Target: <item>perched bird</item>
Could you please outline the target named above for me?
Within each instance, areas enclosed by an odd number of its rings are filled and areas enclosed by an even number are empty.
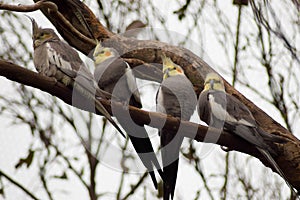
[[[46,28],[44,29],[39,27],[35,21],[35,20],[30,18],[32,22],[33,36],[34,60],[34,64],[37,71],[42,75],[50,77],[54,77],[57,81],[61,82],[67,86],[71,86],[82,95],[94,102],[97,110],[112,123],[119,132],[124,136],[123,132],[119,127],[114,121],[111,116],[101,103],[100,101],[95,98],[95,94],[105,99],[109,94],[99,89],[95,81],[93,76],[80,58],[77,52],[71,47],[67,44],[61,41],[53,29]]]
[[[205,84],[204,89],[201,93],[199,97],[198,104],[198,113],[201,120],[205,122],[210,126],[220,129],[222,129],[228,132],[239,136],[255,146],[260,152],[270,163],[274,168],[285,180],[287,184],[288,184],[292,191],[294,191],[291,185],[287,181],[285,176],[280,168],[274,160],[272,156],[276,156],[276,153],[265,141],[277,142],[282,143],[284,140],[284,138],[267,133],[260,128],[257,123],[255,119],[249,109],[241,102],[233,96],[226,93],[223,81],[221,77],[215,73],[208,73],[205,80]]]
[[[163,80],[157,94],[157,111],[188,121],[193,113],[196,107],[197,102],[197,98],[192,85],[188,78],[184,75],[184,71],[180,66],[175,64],[171,59],[163,54],[162,56],[163,68]],[[160,134],[161,149],[163,166],[163,170],[165,178],[163,186],[163,199],[168,200],[174,196],[179,160],[179,153],[182,142],[184,137],[180,134],[180,130],[176,133],[178,134],[170,133],[166,130],[162,129],[159,134]]]
[[[130,105],[138,108],[142,107],[140,96],[136,83],[136,79],[128,63],[123,60],[115,49],[101,46],[101,42],[97,44],[93,54],[95,66],[94,76],[96,81],[98,81],[98,86],[105,91],[111,93],[126,106]],[[154,184],[155,188],[157,188],[157,183],[153,167],[155,167],[162,178],[163,178],[162,170],[153,149],[151,141],[145,128],[134,123],[131,119],[128,109],[122,109],[115,112],[115,116],[123,128],[127,133],[134,148],[144,165],[148,170]],[[113,106],[111,110],[114,110]]]

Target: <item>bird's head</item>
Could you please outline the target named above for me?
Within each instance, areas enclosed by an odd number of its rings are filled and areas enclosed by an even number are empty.
[[[96,64],[102,63],[104,61],[110,58],[117,57],[117,53],[114,49],[106,47],[103,47],[100,42],[97,42],[97,44],[94,51],[93,56],[95,63]]]
[[[47,28],[44,29],[39,27],[33,18],[30,18],[32,22],[32,28],[33,36],[32,34],[33,44],[34,48],[35,48],[46,42],[50,41],[51,40],[59,40],[59,38],[56,33],[55,33],[53,29]]]
[[[163,69],[163,79],[165,79],[172,76],[180,75],[184,75],[184,71],[183,70],[180,66],[176,64],[168,57],[164,54],[162,54],[161,59],[162,57]]]
[[[225,93],[225,89],[224,84],[222,79],[218,74],[214,73],[208,73],[206,76],[204,85],[204,89],[205,91],[207,90],[211,90],[224,91]]]

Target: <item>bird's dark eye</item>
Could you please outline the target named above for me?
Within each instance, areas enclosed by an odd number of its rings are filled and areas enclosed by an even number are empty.
[[[41,33],[40,36],[42,37],[46,34],[43,33]]]

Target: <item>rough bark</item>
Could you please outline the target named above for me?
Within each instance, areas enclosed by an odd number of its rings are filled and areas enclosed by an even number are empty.
[[[203,78],[208,73],[214,70],[200,58],[187,49],[170,45],[157,41],[147,41],[137,40],[130,38],[126,38],[108,31],[97,19],[90,9],[78,0],[67,0],[63,1],[57,0],[51,0],[58,5],[58,11],[82,34],[89,38],[93,39],[93,37],[105,42],[107,46],[113,47],[125,58],[135,66],[140,63],[148,63],[150,69],[154,70],[148,74],[152,76],[156,69],[156,65],[150,64],[149,63],[161,63],[160,56],[162,51],[179,65],[183,67],[186,74],[193,84],[197,95],[203,89]],[[227,92],[235,96],[249,108],[262,129],[271,134],[275,134],[287,138],[289,142],[282,144],[274,144],[276,150],[279,156],[275,160],[286,175],[290,183],[298,190],[300,189],[300,141],[287,130],[269,116],[244,96],[236,90],[229,84],[225,82]],[[87,55],[89,54],[94,47],[94,43],[83,42],[80,37],[65,27],[65,22],[44,8],[42,11],[49,19],[57,29],[64,39],[77,49]],[[54,84],[53,80],[42,78],[37,75],[33,75],[38,83],[31,86],[39,88],[61,98],[68,103],[71,93],[67,94],[60,94],[60,92],[68,89],[57,83]],[[238,150],[252,155],[260,159],[265,165],[269,165],[264,160],[251,145],[247,145],[241,140],[236,138],[232,141],[239,142],[234,144],[231,142],[224,144],[222,138],[227,137],[233,138],[235,137],[224,135],[220,139],[218,144],[230,147],[230,149]],[[142,118],[145,113],[145,122],[147,118],[145,112],[132,108],[131,112]],[[90,27],[89,31],[83,24],[81,17],[83,17]],[[177,120],[169,117],[167,122],[171,122],[170,130],[174,124],[173,120]],[[48,85],[41,88],[42,80],[46,81]],[[24,84],[29,84],[25,80]],[[0,70],[6,70],[1,67]],[[149,76],[140,76],[146,78]],[[38,0],[33,1],[38,2]]]

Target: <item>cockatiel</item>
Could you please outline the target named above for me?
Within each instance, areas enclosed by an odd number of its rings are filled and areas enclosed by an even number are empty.
[[[136,79],[128,63],[123,60],[115,49],[101,46],[100,41],[95,49],[93,54],[95,66],[94,76],[96,81],[98,81],[98,86],[105,91],[110,93],[124,104],[125,106],[130,105],[138,108],[142,107],[140,96],[136,83]],[[155,188],[157,188],[157,183],[153,167],[155,167],[162,178],[163,178],[163,173],[155,154],[147,132],[144,127],[136,124],[132,121],[128,110],[117,110],[115,116],[123,128],[127,133],[134,148],[144,165],[148,170],[154,184]]]
[[[260,128],[252,114],[248,108],[241,102],[233,96],[225,92],[224,84],[222,78],[218,74],[214,73],[208,73],[205,79],[205,83],[204,89],[199,96],[198,105],[198,113],[201,120],[205,122],[210,126],[220,129],[222,129],[228,132],[239,136],[255,146],[261,153],[270,163],[275,169],[285,180],[287,184],[288,184],[292,191],[294,191],[293,187],[288,183],[286,178],[282,171],[275,161],[272,156],[276,156],[276,152],[264,141],[278,142],[280,143],[284,142],[284,138],[274,135],[267,133]]]
[[[58,81],[62,83],[67,86],[71,86],[82,95],[94,102],[97,110],[112,123],[119,132],[124,136],[123,132],[119,127],[114,121],[111,116],[101,103],[95,98],[95,94],[105,99],[109,94],[103,91],[98,88],[93,76],[80,58],[77,52],[71,47],[67,44],[61,41],[53,29],[46,28],[44,29],[39,27],[35,21],[35,20],[30,18],[32,22],[33,31],[33,35],[32,37],[33,41],[34,55],[34,63],[35,67],[40,74],[50,77],[54,77]]]
[[[182,120],[188,121],[195,110],[197,102],[197,98],[195,93],[193,89],[193,86],[189,80],[185,75],[183,70],[180,66],[176,64],[168,57],[167,58],[163,53],[162,57],[163,67],[163,80],[157,94],[157,111],[180,118]],[[170,133],[166,130],[162,129],[160,133],[161,147],[162,158],[163,164],[163,169],[165,181],[163,185],[163,200],[169,200],[170,196],[173,199],[176,183],[178,169],[179,159],[179,153],[181,145],[183,140],[183,136],[179,133],[175,135],[174,133]]]

